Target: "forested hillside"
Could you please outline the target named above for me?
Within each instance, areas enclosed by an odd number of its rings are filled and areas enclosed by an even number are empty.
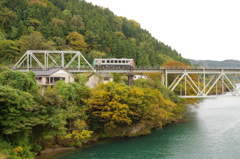
[[[194,60],[190,59],[188,60],[192,63],[191,64],[201,67],[210,68],[240,68],[240,61],[236,60],[227,60],[221,61],[205,60]]]
[[[75,74],[75,82],[67,83],[61,80],[55,86],[47,87],[42,91],[36,81],[35,74],[31,71],[26,73],[12,70],[8,66],[13,64],[28,50],[78,50],[91,62],[95,57],[122,58],[133,58],[138,66],[159,66],[163,64],[180,65],[190,64],[188,60],[182,58],[180,54],[153,37],[147,30],[143,30],[138,22],[121,17],[116,16],[108,9],[79,0],[0,0],[0,7],[0,158],[32,159],[44,149],[62,147],[79,147],[106,138],[139,136],[149,134],[153,128],[161,129],[165,125],[177,122],[184,117],[187,100],[180,98],[161,84],[161,74],[149,74],[147,80],[136,80],[133,87],[125,85],[121,79],[120,74],[114,78],[114,82],[99,85],[92,89],[86,86],[87,76]]]
[[[141,25],[136,21],[114,15],[114,13],[108,9],[100,6],[95,6],[82,0],[1,0],[0,7],[0,63],[6,65],[15,63],[27,50],[77,50],[84,54],[90,62],[97,57],[124,58],[133,58],[138,66],[157,66],[161,65],[167,61],[174,60],[189,64],[188,60],[182,58],[180,54],[175,50],[154,38],[147,30],[141,29]]]

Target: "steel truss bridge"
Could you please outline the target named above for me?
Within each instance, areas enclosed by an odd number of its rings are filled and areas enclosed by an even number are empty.
[[[161,82],[172,91],[179,93],[179,96],[185,98],[198,98],[215,97],[221,95],[227,96],[225,94],[227,91],[229,95],[234,96],[240,96],[240,85],[238,85],[240,78],[240,69],[207,69],[203,68],[181,67],[136,67],[127,69],[125,68],[114,68],[94,69],[93,67],[79,51],[62,51],[32,50],[28,50],[19,60],[14,66],[13,69],[18,70],[25,72],[32,70],[47,70],[56,67],[61,67],[71,72],[81,73],[85,72],[106,73],[124,73],[130,75],[145,73],[161,73]]]

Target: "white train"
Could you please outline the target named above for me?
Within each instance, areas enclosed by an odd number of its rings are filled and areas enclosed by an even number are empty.
[[[93,64],[94,68],[130,68],[135,66],[135,64],[134,59],[124,59],[108,58],[96,58],[95,60],[94,58]]]

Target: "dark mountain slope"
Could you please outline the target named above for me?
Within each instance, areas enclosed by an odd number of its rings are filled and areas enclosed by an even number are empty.
[[[209,68],[240,68],[240,61],[236,60],[227,60],[221,61],[205,60],[194,60],[190,59],[188,60],[192,63],[191,64],[198,66]]]

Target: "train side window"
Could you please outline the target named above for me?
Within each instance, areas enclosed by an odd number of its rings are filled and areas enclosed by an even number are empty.
[[[116,61],[115,59],[115,63],[118,63],[117,59]]]
[[[125,63],[125,60],[123,60],[122,63]]]
[[[120,59],[118,63],[122,63],[122,61]]]
[[[108,61],[107,59],[107,63],[110,63],[109,59]]]
[[[111,60],[111,63],[113,63],[113,60]]]
[[[105,60],[102,60],[102,63],[105,63]]]

